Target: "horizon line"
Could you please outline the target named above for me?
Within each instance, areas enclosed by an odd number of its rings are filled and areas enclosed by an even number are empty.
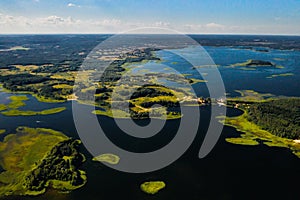
[[[177,33],[179,34],[171,33],[0,33],[1,36],[8,35],[212,35],[235,36],[295,36],[299,37],[300,35],[300,34],[285,34],[277,33],[279,34],[269,33],[181,33],[183,34]]]

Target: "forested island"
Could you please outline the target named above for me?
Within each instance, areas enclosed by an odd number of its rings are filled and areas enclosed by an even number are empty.
[[[250,59],[246,61],[245,62],[232,64],[226,67],[229,68],[237,68],[241,70],[258,70],[260,68],[279,69],[285,68],[283,67],[285,66],[277,65],[270,61],[264,60],[260,60]]]

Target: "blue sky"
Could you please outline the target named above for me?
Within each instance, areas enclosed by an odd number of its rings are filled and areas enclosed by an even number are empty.
[[[157,27],[170,29],[185,33],[248,34],[287,34],[300,35],[300,0],[189,0],[67,0],[0,0],[0,33],[116,33],[143,27]]]

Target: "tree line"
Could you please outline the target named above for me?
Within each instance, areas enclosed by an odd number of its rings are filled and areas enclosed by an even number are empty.
[[[51,150],[50,154],[45,157],[39,166],[32,171],[25,179],[24,186],[28,189],[34,191],[41,191],[46,187],[49,180],[57,180],[69,182],[71,185],[76,186],[83,185],[84,181],[78,168],[83,162],[85,158],[78,151],[79,145],[78,141],[74,140],[68,140],[63,142],[62,142]]]
[[[268,102],[256,103],[252,104],[247,110],[248,114],[248,120],[253,122],[258,125],[263,129],[268,131],[277,136],[292,139],[300,139],[300,99],[294,98],[289,99],[285,99],[273,100]]]

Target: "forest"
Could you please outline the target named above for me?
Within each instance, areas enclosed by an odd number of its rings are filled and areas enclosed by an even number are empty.
[[[263,129],[268,131],[277,136],[292,139],[300,139],[300,99],[296,98],[290,98],[288,99],[281,99],[273,100],[265,102],[255,103],[251,104],[247,110],[247,119],[252,122],[253,122],[259,126]]]
[[[59,80],[51,79],[51,78],[47,76],[33,75],[28,73],[25,73],[21,74],[17,74],[2,76],[0,74],[0,82],[4,83],[3,84],[3,87],[11,91],[15,92],[17,91],[32,92],[42,97],[49,98],[57,100],[65,100],[64,96],[65,96],[69,95],[73,93],[73,89],[71,88],[57,88],[53,87],[54,85],[61,84],[73,85],[74,83],[73,81],[65,80]]]
[[[35,169],[25,178],[26,180],[24,186],[28,189],[32,191],[39,191],[44,189],[47,185],[49,181],[54,180],[64,182],[64,188],[58,188],[61,190],[69,190],[73,187],[80,186],[84,184],[86,178],[78,168],[85,160],[84,156],[77,151],[79,147],[79,141],[71,139],[63,142],[54,148],[52,150],[46,157],[39,166]]]

